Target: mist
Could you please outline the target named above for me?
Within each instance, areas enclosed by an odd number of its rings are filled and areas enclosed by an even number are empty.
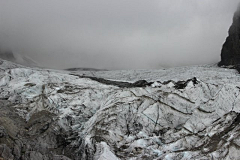
[[[59,69],[78,67],[86,67],[106,69],[155,69],[163,67],[170,67],[187,65],[210,64],[219,62],[221,48],[227,36],[229,28],[232,22],[232,18],[239,2],[238,0],[203,0],[199,1],[189,0],[122,0],[117,1],[113,0],[90,0],[86,1],[82,0],[20,0],[0,0],[0,49],[11,50],[19,54],[29,57],[44,67]]]

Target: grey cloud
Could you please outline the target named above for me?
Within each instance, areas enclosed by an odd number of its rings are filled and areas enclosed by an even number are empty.
[[[46,0],[0,0],[0,48],[7,48],[19,53],[30,57],[44,66],[52,68],[89,67],[115,69],[150,68],[158,68],[161,66],[174,66],[213,63],[220,61],[220,54],[221,46],[226,38],[228,29],[232,22],[232,17],[239,1],[235,0],[228,1],[226,0],[162,0],[121,0],[117,1],[113,0]]]

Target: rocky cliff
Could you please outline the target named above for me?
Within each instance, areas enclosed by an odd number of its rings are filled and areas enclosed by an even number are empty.
[[[239,66],[240,64],[240,5],[239,5],[237,10],[234,15],[233,20],[233,22],[229,30],[229,34],[224,44],[223,45],[221,53],[221,61],[219,64],[219,66],[230,66],[228,65]]]

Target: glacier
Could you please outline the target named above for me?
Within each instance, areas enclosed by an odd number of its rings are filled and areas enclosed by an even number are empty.
[[[107,160],[136,160],[140,159],[147,160],[151,159],[158,160],[223,159],[232,160],[239,159],[240,147],[240,76],[235,69],[220,68],[215,65],[190,66],[156,70],[82,71],[65,71],[25,67],[0,59],[0,159],[41,159],[48,160],[52,159]],[[142,83],[138,85],[137,81]]]

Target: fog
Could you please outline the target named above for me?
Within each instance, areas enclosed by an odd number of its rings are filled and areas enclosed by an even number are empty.
[[[26,0],[0,0],[0,48],[13,51],[19,54],[29,57],[38,62],[42,66],[50,68],[57,68],[86,67],[108,69],[156,69],[162,67],[167,67],[217,63],[220,59],[221,48],[226,38],[228,30],[232,22],[232,18],[238,4],[239,0],[128,0]]]

